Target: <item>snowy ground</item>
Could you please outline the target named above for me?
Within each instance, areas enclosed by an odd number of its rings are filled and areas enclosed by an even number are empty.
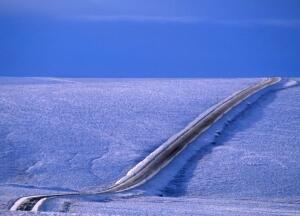
[[[269,93],[243,112],[232,122],[227,126],[215,140],[215,142],[200,151],[195,157],[188,161],[185,167],[178,175],[170,186],[167,191],[167,195],[177,196],[181,195],[190,196],[205,196],[235,198],[300,198],[300,129],[300,87],[291,88]]]
[[[233,93],[258,81],[260,79],[135,79],[114,80],[110,79],[67,79],[45,78],[0,78],[0,210],[6,210],[11,202],[19,196],[60,192],[65,191],[96,191],[114,182],[153,150],[208,108]],[[155,179],[141,191],[137,190],[133,192],[107,197],[69,198],[50,200],[44,208],[45,211],[60,211],[72,213],[107,214],[157,214],[161,212],[168,214],[240,215],[240,213],[248,215],[296,215],[300,210],[300,135],[300,87],[294,87],[268,94],[252,105],[221,131],[213,143],[209,143],[192,157],[185,161],[185,165],[165,188],[159,188],[158,196],[148,196],[142,195],[151,187],[155,187]]]

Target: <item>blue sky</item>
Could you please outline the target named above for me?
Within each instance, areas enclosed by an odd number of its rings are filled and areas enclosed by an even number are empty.
[[[300,76],[300,0],[211,0],[147,0],[32,0],[0,0],[0,75],[7,76],[55,76],[90,77],[245,77],[279,75],[284,76]]]

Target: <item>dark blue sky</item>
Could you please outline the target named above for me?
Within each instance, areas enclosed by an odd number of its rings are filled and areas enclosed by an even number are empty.
[[[28,0],[24,1],[14,0],[0,0],[0,76],[31,76],[134,77],[244,77],[278,75],[285,76],[300,76],[300,0],[187,0],[183,1],[175,0],[55,0]]]

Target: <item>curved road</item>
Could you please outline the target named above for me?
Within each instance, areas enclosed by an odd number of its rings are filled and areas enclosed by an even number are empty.
[[[119,192],[134,188],[144,183],[159,172],[163,168],[167,165],[192,141],[199,136],[226,113],[246,99],[258,92],[279,82],[282,79],[279,77],[275,77],[273,78],[268,78],[239,92],[220,103],[203,116],[195,121],[186,128],[157,149],[134,167],[122,178],[110,187],[100,192],[94,193],[66,193],[50,195],[41,195],[22,197],[16,200],[10,209],[12,211],[20,210],[21,211],[31,211],[35,212],[39,210],[40,207],[47,199],[64,196],[93,195],[98,195],[106,193]]]

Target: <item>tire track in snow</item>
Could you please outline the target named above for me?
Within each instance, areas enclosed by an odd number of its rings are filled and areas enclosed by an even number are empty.
[[[166,166],[195,139],[203,133],[216,122],[225,114],[240,103],[256,93],[279,82],[282,79],[276,77],[266,79],[261,82],[240,91],[224,100],[212,107],[202,114],[192,122],[184,129],[172,137],[159,147],[134,167],[123,177],[110,187],[100,192],[90,193],[65,193],[50,195],[41,195],[25,197],[22,197],[16,200],[10,209],[11,210],[31,211],[36,212],[47,199],[65,196],[96,195],[107,193],[120,192],[137,187],[144,183],[154,176],[162,169]]]

